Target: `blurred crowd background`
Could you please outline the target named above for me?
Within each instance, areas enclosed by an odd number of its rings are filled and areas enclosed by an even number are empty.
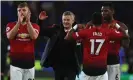
[[[90,21],[92,13],[96,12],[101,10],[102,3],[105,1],[28,1],[28,3],[30,7],[32,15],[31,17],[31,21],[36,23],[40,25],[40,30],[42,31],[44,28],[45,27],[51,26],[53,24],[57,24],[61,23],[61,18],[64,11],[72,11],[76,16],[76,22],[78,23],[82,23],[86,24],[89,20]],[[126,24],[129,30],[130,38],[130,46],[126,53],[123,50],[123,48],[120,49],[120,56],[121,70],[122,76],[121,80],[133,80],[133,39],[133,1],[117,1],[113,2],[115,6],[115,16],[114,14],[115,19],[120,21]],[[7,65],[5,66],[4,66],[6,71],[5,72],[8,76],[9,63],[10,61],[8,56],[9,54],[10,46],[5,34],[6,26],[8,22],[15,21],[17,20],[17,6],[20,2],[20,1],[1,1],[1,46],[2,50],[1,55],[2,59],[2,63],[1,65]],[[40,78],[46,78],[50,77],[51,80],[54,75],[51,68],[43,68],[41,67],[39,62],[45,46],[45,39],[44,41],[43,36],[40,35],[36,43],[35,49],[36,65],[35,64],[36,70],[36,76],[39,77],[39,78],[35,80],[41,80]],[[48,16],[48,18],[42,22],[41,23],[38,21],[38,17],[39,13],[43,10],[46,11]],[[4,60],[7,63],[5,64],[4,64]],[[46,79],[42,79],[44,80]],[[46,80],[48,80],[47,78]]]

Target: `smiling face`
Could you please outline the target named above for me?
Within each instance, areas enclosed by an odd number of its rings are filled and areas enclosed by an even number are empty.
[[[70,11],[65,11],[62,16],[62,22],[64,29],[68,30],[72,28],[72,26],[75,21],[75,17],[74,13],[73,13]]]
[[[71,15],[63,15],[62,18],[62,22],[65,29],[70,29],[71,28],[73,23],[74,23],[74,17]]]

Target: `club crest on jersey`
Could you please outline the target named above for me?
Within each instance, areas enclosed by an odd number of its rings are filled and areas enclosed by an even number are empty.
[[[17,36],[24,39],[25,38],[29,37],[29,34],[25,33],[20,33],[22,34],[18,34]]]
[[[6,30],[7,33],[10,29],[10,27],[7,27]]]

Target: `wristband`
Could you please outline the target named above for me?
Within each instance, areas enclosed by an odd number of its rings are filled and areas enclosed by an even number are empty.
[[[77,23],[73,28],[75,31],[78,27],[78,26]]]
[[[128,34],[128,30],[125,30],[125,33]]]
[[[120,25],[116,23],[116,28],[119,29],[120,27]]]

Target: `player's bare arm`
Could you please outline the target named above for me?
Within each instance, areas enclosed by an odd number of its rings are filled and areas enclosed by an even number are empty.
[[[92,25],[93,27],[93,25],[92,21],[90,21],[86,24],[85,28],[90,28]]]
[[[130,39],[128,38],[124,38],[122,41],[122,46],[126,49],[129,47]],[[126,25],[124,23],[120,22],[118,24],[122,27],[123,27],[125,31],[126,29],[126,32],[129,36],[128,32],[128,29]]]
[[[7,33],[7,38],[10,39],[14,39],[14,38],[16,35],[18,31],[19,27],[22,22],[24,18],[25,17],[21,14],[23,13],[18,13],[18,20],[15,26],[14,26],[12,30]]]
[[[82,30],[86,28],[86,24],[81,23],[83,24],[78,24],[78,26],[77,31],[78,31]]]
[[[31,38],[32,39],[36,39],[37,38],[39,33],[38,30],[33,27],[30,21],[31,13],[29,11],[26,18],[27,20],[27,29]]]
[[[129,38],[129,35],[128,35],[126,30],[123,28],[125,27],[123,27],[119,24],[116,23],[116,28],[120,30],[123,34],[125,39]]]

